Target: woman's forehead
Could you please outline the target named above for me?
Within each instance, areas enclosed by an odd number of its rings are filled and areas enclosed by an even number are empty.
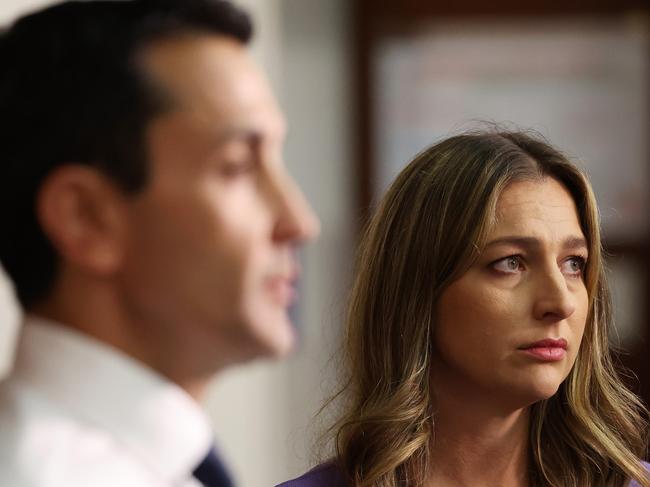
[[[490,220],[480,247],[484,248],[495,243],[507,243],[546,242],[585,241],[581,223],[573,197],[563,185],[552,177],[538,180],[514,182],[507,186],[497,199],[494,215]]]

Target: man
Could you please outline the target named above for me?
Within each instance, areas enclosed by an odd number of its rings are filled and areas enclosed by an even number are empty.
[[[268,85],[245,51],[252,29],[246,16],[228,2],[214,0],[140,0],[132,1],[66,2],[21,19],[0,37],[0,199],[0,258],[27,313],[12,375],[0,387],[0,486],[163,487],[167,486],[230,485],[230,479],[211,448],[210,428],[197,404],[210,377],[226,367],[262,356],[284,356],[292,347],[293,333],[288,313],[299,271],[294,255],[297,245],[316,236],[319,223],[286,171],[281,156],[285,125]]]

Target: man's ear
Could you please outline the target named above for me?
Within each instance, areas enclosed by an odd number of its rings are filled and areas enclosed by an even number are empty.
[[[45,233],[63,259],[80,270],[102,276],[107,276],[118,270],[124,253],[126,222],[126,208],[124,196],[116,186],[105,176],[97,170],[83,165],[69,164],[54,169],[46,178],[37,195],[36,209],[37,217]]]

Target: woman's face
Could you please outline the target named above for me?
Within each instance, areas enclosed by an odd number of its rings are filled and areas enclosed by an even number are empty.
[[[507,187],[498,200],[496,224],[488,236],[486,245],[478,260],[467,272],[444,291],[438,303],[433,370],[433,385],[438,394],[469,394],[478,400],[486,394],[507,402],[508,406],[522,407],[553,395],[574,364],[582,338],[588,310],[588,298],[583,272],[588,255],[587,244],[580,226],[574,201],[565,187],[551,177],[542,180],[516,182]]]

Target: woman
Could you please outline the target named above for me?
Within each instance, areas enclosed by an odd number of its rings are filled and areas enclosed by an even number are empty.
[[[341,419],[336,426],[336,458],[284,487],[510,486],[595,487],[650,486],[642,458],[646,447],[645,411],[636,397],[625,388],[613,367],[607,338],[612,321],[609,297],[604,275],[596,203],[588,180],[563,155],[543,141],[519,132],[491,132],[454,136],[424,151],[398,176],[371,222],[362,244],[358,273],[351,298],[345,343],[349,377],[340,395],[347,398]]]

